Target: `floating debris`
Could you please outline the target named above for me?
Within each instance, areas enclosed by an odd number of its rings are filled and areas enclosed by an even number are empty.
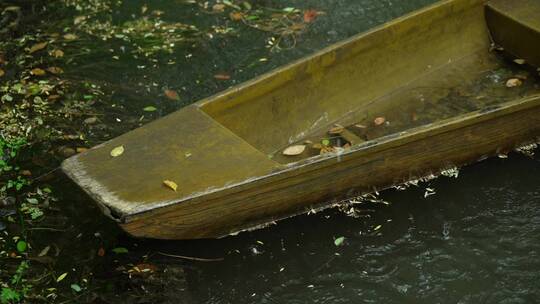
[[[532,157],[535,155],[535,151],[538,147],[538,144],[536,143],[532,143],[530,144],[524,145],[515,149],[518,152],[530,157]]]
[[[426,188],[426,190],[424,194],[424,198],[427,198],[428,197],[436,194],[435,189],[431,188]]]
[[[456,167],[452,167],[454,168],[445,169],[447,170],[442,170],[440,174],[444,176],[449,177],[458,178],[459,174],[459,169]]]
[[[339,247],[344,245],[345,239],[346,238],[342,236],[337,238],[334,241],[334,245]]]

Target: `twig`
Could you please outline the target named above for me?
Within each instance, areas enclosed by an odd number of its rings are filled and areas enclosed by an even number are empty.
[[[49,231],[60,232],[64,232],[67,230],[65,229],[61,229],[46,227],[33,227],[31,228],[26,229],[28,230],[32,230],[32,231],[36,230]]]
[[[158,254],[169,257],[184,259],[189,260],[207,262],[213,262],[222,261],[225,259],[223,258],[215,258],[211,259],[203,258],[193,257],[178,255],[169,254],[161,252],[157,252]]]

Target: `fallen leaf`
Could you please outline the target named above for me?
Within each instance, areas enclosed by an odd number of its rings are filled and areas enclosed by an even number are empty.
[[[295,145],[287,148],[283,151],[283,155],[290,156],[294,156],[302,154],[305,150],[306,146],[304,145]]]
[[[374,231],[376,231],[380,229],[381,227],[382,229],[382,225],[377,225],[374,229]]]
[[[180,99],[179,95],[176,91],[168,89],[164,91],[165,96],[169,99],[175,101],[179,101]]]
[[[328,132],[329,134],[334,135],[340,134],[344,131],[344,127],[340,126],[335,126],[331,128]]]
[[[40,50],[44,49],[48,44],[48,42],[42,42],[34,45],[30,48],[28,52],[31,54]]]
[[[239,21],[243,19],[244,15],[243,13],[236,11],[229,13],[229,15],[230,19],[234,21]]]
[[[515,59],[514,62],[519,65],[522,65],[526,63],[527,62],[523,59]]]
[[[345,237],[341,236],[343,237],[339,237],[334,240],[335,247],[336,246],[342,246],[344,245]]]
[[[309,10],[304,11],[304,14],[303,19],[305,23],[309,23],[314,21],[314,20],[322,13],[313,9],[309,9]]]
[[[164,179],[163,184],[166,186],[176,192],[178,187],[178,185],[174,182],[169,180],[165,180]]]
[[[22,170],[20,173],[21,175],[26,176],[32,176],[32,172],[29,170]]]
[[[523,82],[520,79],[516,78],[510,78],[506,83],[506,87],[511,88],[521,86]]]
[[[140,263],[140,264],[135,265],[133,269],[137,272],[147,272],[151,273],[156,271],[157,269],[157,267],[155,265],[146,263]]]
[[[25,252],[26,251],[28,246],[26,242],[22,240],[19,240],[16,245],[17,251],[21,253]]]
[[[383,117],[378,117],[374,119],[374,124],[378,126],[384,124],[386,121],[387,120]]]
[[[331,145],[330,144],[330,141],[328,139],[324,139],[321,141],[322,145],[327,146]]]
[[[66,278],[66,277],[68,274],[69,273],[64,273],[60,275],[56,280],[57,283],[61,281]]]
[[[4,74],[5,76],[5,74],[4,70],[0,69],[0,76],[1,78]]]
[[[51,247],[49,244],[48,246],[47,246],[43,249],[42,250],[38,255],[38,257],[42,257],[47,255]]]
[[[74,34],[69,33],[67,34],[66,34],[62,37],[66,40],[74,40],[78,39],[78,36]]]
[[[228,80],[232,77],[230,75],[226,74],[218,74],[214,75],[214,78],[218,80]]]
[[[105,256],[105,249],[102,247],[100,247],[97,252],[97,255],[101,257]]]
[[[60,58],[64,56],[64,52],[62,50],[57,49],[53,50],[50,54],[54,57],[57,58]]]
[[[46,70],[55,75],[63,74],[64,73],[63,69],[62,69],[58,67],[50,67],[46,69]]]
[[[157,108],[153,106],[148,106],[144,108],[143,107],[143,111],[148,112],[153,112],[157,110]]]
[[[86,118],[84,121],[85,124],[93,124],[97,122],[98,118],[96,117],[88,117],[90,118]]]
[[[51,95],[46,98],[50,101],[54,101],[60,98],[62,96],[58,95],[54,94],[56,95]]]
[[[112,251],[113,252],[117,254],[125,254],[129,252],[128,249],[127,249],[123,247],[116,247],[118,248],[113,248]]]
[[[237,10],[241,10],[241,7],[240,7],[232,2],[228,0],[222,0],[223,4],[224,4]]]
[[[39,68],[35,68],[31,70],[31,74],[37,76],[42,76],[46,74],[45,70]]]
[[[76,292],[80,292],[82,289],[79,285],[74,283],[75,284],[72,284],[70,285],[71,289],[75,291]]]
[[[115,148],[111,150],[110,155],[113,157],[117,157],[123,154],[124,152],[124,148],[122,144],[121,146],[115,147]]]
[[[74,18],[74,25],[77,25],[81,23],[86,20],[87,16],[81,15],[83,16],[78,16]]]
[[[81,147],[77,147],[76,150],[77,153],[83,153],[89,150],[87,149],[89,148]]]
[[[213,4],[212,10],[217,13],[220,13],[224,11],[225,9],[225,5],[223,4],[215,4],[214,6]]]

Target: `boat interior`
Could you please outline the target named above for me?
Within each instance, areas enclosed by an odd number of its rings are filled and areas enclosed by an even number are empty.
[[[313,56],[304,64],[295,64],[258,79],[260,85],[247,87],[208,102],[201,102],[201,110],[242,139],[280,164],[291,164],[314,156],[343,150],[381,137],[527,97],[540,94],[540,72],[526,60],[509,54],[492,40],[489,19],[500,2],[502,7],[509,1],[495,1],[495,9],[485,6],[483,1],[446,1],[449,7],[439,6],[435,10],[427,8],[382,27],[364,34],[363,38],[324,50],[321,56]],[[297,155],[284,155],[284,150],[293,145],[303,145],[306,149]],[[526,4],[532,1],[520,0]]]

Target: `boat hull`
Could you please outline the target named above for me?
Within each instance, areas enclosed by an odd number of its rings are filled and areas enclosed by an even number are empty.
[[[514,50],[510,56],[520,56],[533,65],[537,54],[525,48],[526,39],[505,40],[508,35],[498,24],[511,23],[513,36],[528,36],[536,21],[528,12],[516,11],[510,0],[497,0],[486,8],[484,0],[446,0],[325,49],[315,54],[189,106],[65,161],[61,168],[84,190],[126,231],[133,236],[163,239],[189,239],[222,237],[319,208],[331,206],[341,201],[510,151],[518,146],[537,141],[540,134],[540,89],[537,78],[524,67],[516,66],[491,51],[490,31],[496,43]],[[282,153],[290,144],[307,146],[306,151],[296,156],[287,156]],[[111,157],[110,150],[121,145],[126,149],[121,156]],[[178,186],[174,191],[163,184],[164,180],[174,181]],[[337,127],[343,129],[339,136],[329,135],[328,130]],[[520,0],[535,8],[540,8],[534,1]]]

